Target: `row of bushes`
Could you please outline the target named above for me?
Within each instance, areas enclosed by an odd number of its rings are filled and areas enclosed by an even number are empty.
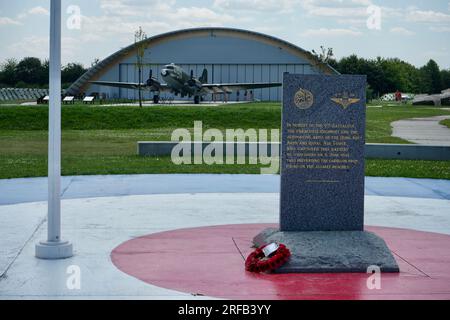
[[[382,58],[370,59],[361,58],[354,55],[337,60],[331,59],[328,63],[342,74],[363,74],[367,76],[369,86],[368,93],[368,98],[377,98],[384,94],[399,91],[407,93],[426,93],[430,94],[439,93],[443,90],[450,88],[450,70],[441,70],[437,63],[433,60],[429,60],[427,64],[420,68],[410,64],[397,58],[389,59]]]
[[[0,86],[3,87],[30,88],[48,88],[49,78],[49,64],[48,60],[41,61],[40,59],[32,57],[27,57],[18,62],[17,60],[12,58],[5,61],[0,68]],[[70,63],[62,67],[62,72],[61,76],[62,78],[63,88],[66,88],[75,81],[83,74],[87,71],[84,66],[78,63]]]

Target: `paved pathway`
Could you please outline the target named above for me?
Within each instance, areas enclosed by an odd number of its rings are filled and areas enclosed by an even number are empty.
[[[67,199],[154,194],[238,193],[279,193],[280,179],[278,175],[235,175],[225,174],[221,175],[215,174],[172,174],[168,175],[160,174],[142,175],[117,175],[95,176],[66,176],[62,178],[62,198]],[[366,177],[365,190],[365,195],[426,198],[450,200],[450,180],[398,178]],[[0,206],[19,203],[43,201],[47,201],[47,178],[26,178],[22,179],[10,179],[0,180]]]
[[[416,118],[397,121],[392,123],[393,131],[392,136],[396,137],[418,144],[445,146],[450,146],[450,130],[448,127],[438,124],[443,120],[450,119],[450,115],[448,116],[440,116],[425,118]]]

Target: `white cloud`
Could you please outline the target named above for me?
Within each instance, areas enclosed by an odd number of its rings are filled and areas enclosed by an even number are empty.
[[[191,23],[197,22],[201,25],[202,24],[220,24],[229,23],[235,21],[235,18],[230,15],[217,13],[207,8],[191,7],[187,8],[186,7],[182,8],[179,8],[175,11],[167,15],[168,18],[175,22],[180,19],[182,21],[187,21]]]
[[[89,33],[93,33],[107,37],[113,35],[121,35],[122,40],[128,39],[128,44],[133,35],[134,30],[141,26],[149,36],[172,30],[195,27],[220,26],[234,23],[238,20],[230,14],[215,11],[209,8],[191,6],[193,7],[176,6],[176,0],[155,0],[151,1],[145,0],[101,0],[100,4],[103,14],[99,16],[82,16],[82,31],[84,34]]]
[[[356,19],[341,18],[336,21],[340,24],[344,24],[348,26],[359,27],[366,27],[367,21],[368,20],[364,18]]]
[[[27,11],[20,14],[18,16],[19,19],[24,19],[31,15],[41,15],[48,16],[50,15],[49,11],[45,8],[41,6],[37,6],[32,8]]]
[[[309,29],[302,33],[301,35],[305,37],[317,36],[328,37],[352,36],[354,37],[363,35],[362,34],[362,32],[348,29],[335,29],[322,28],[318,29]]]
[[[151,0],[153,1],[145,0],[100,0],[100,6],[103,11],[106,15],[129,16],[140,17],[150,15],[154,15],[156,14],[159,18],[160,11],[165,12],[172,9],[176,2],[175,0]]]
[[[412,10],[408,13],[407,18],[407,20],[414,22],[438,23],[446,22],[450,22],[450,14],[439,12],[429,10],[429,11]]]
[[[402,27],[395,27],[390,29],[390,33],[397,34],[395,35],[408,36],[412,36],[416,34],[414,32]]]
[[[22,24],[18,21],[12,19],[8,17],[0,17],[0,26],[7,25],[20,25]]]
[[[255,30],[265,33],[272,34],[295,43],[300,40],[305,42],[305,37],[315,37],[329,40],[339,39],[336,49],[345,51],[357,36],[361,42],[359,46],[361,55],[393,55],[397,54],[392,46],[381,47],[374,53],[369,37],[364,37],[368,17],[367,8],[371,5],[380,5],[382,9],[382,29],[378,34],[387,35],[411,36],[416,32],[417,44],[427,36],[437,49],[446,44],[429,36],[441,32],[441,38],[450,32],[450,11],[446,11],[449,0],[442,0],[444,5],[440,12],[427,2],[417,0],[404,5],[378,0],[215,0],[211,1],[201,0],[97,0],[93,5],[97,10],[89,10],[88,1],[74,1],[82,4],[82,19],[81,30],[68,30],[64,28],[63,35],[72,37],[65,39],[63,45],[63,61],[70,61],[69,55],[87,64],[94,57],[103,57],[133,42],[134,32],[141,25],[150,37],[163,32],[192,27],[229,26]],[[48,16],[48,7],[44,2],[39,5],[22,5],[20,10],[25,18],[36,20],[40,19],[42,23],[33,21],[35,28],[30,30],[24,30],[25,35],[10,39],[4,35],[4,45],[0,54],[6,56],[40,55],[43,59],[48,50],[48,42],[31,35],[47,35]],[[0,30],[14,33],[14,29],[27,21],[14,16],[7,18],[8,14],[4,11],[0,16]],[[406,52],[403,57],[417,57],[418,53]]]
[[[81,30],[83,35],[90,34],[95,34],[106,38],[115,35],[129,35],[129,40],[130,44],[135,31],[140,27],[142,27],[144,31],[152,30],[152,32],[159,32],[164,31],[170,28],[170,24],[165,22],[160,22],[148,20],[140,20],[128,21],[120,17],[114,16],[83,16],[82,19]]]
[[[300,6],[301,1],[297,0],[214,0],[213,7],[218,10],[239,12],[240,11],[251,11],[255,12],[259,11],[274,12],[284,13],[291,12]]]
[[[397,18],[395,19],[404,18],[407,12],[414,11],[418,11],[417,7],[410,7],[406,8],[402,7],[398,8],[378,5],[370,0],[304,0],[300,2],[302,8],[308,15],[329,18],[338,18],[337,22],[342,24],[346,21],[350,21],[349,24],[362,24],[363,20],[366,21],[369,16],[367,9],[371,6],[376,6],[380,8],[382,19]]]
[[[398,21],[400,19],[404,19],[406,12],[411,9],[409,9],[383,6],[381,7],[382,11],[382,19],[394,18]]]
[[[38,6],[29,10],[28,13],[34,15],[45,15],[49,16],[49,11],[47,9],[40,6]]]
[[[302,7],[308,15],[316,16],[329,17],[349,18],[362,17],[367,17],[367,7],[373,3],[369,0],[305,0],[300,3]]]

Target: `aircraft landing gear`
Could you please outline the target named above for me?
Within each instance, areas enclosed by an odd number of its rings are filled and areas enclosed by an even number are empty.
[[[159,95],[154,95],[153,98],[153,102],[154,104],[158,104],[160,100],[160,99]]]
[[[195,96],[194,99],[194,103],[196,104],[200,104],[200,96]]]

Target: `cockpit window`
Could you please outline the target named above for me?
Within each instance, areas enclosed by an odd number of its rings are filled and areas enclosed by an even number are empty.
[[[165,69],[174,70],[174,66],[170,65],[169,65],[165,67],[167,68]]]

